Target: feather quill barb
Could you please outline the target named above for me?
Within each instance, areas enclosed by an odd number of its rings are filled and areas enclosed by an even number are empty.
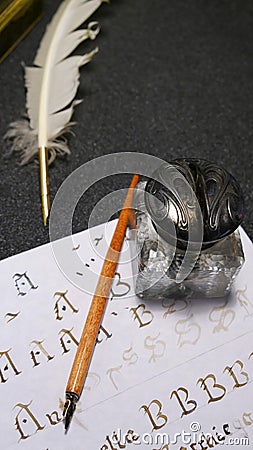
[[[21,164],[26,164],[38,154],[38,148],[47,149],[50,163],[54,160],[57,154],[66,154],[70,153],[66,139],[63,135],[74,125],[71,121],[75,106],[81,101],[75,99],[79,84],[80,68],[89,62],[98,50],[97,48],[84,55],[70,56],[80,43],[87,39],[94,40],[99,32],[99,26],[97,22],[91,22],[86,29],[79,29],[80,25],[91,16],[104,0],[65,0],[57,10],[43,37],[35,58],[33,67],[25,67],[25,84],[27,91],[26,107],[28,116],[22,120],[11,123],[9,129],[5,135],[5,139],[11,140],[11,151],[21,151]]]

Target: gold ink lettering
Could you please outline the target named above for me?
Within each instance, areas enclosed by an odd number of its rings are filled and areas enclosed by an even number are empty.
[[[56,315],[56,320],[62,320],[64,316],[60,315],[60,303],[64,303],[64,305],[62,307],[62,311],[65,311],[67,307],[69,307],[72,311],[74,313],[78,313],[79,311],[79,309],[75,308],[68,298],[66,296],[68,292],[68,290],[64,291],[66,292],[56,292],[54,293],[54,297],[58,297],[58,298],[55,304],[54,308]]]
[[[244,413],[243,416],[243,421],[246,426],[249,426],[253,424],[253,422],[252,413]]]
[[[13,276],[13,278],[15,282],[15,286],[18,292],[18,295],[24,296],[32,289],[36,289],[39,287],[34,285],[29,277],[28,277],[26,272],[25,272],[21,274],[17,273]]]
[[[48,362],[54,358],[54,355],[52,356],[48,353],[43,345],[44,340],[41,341],[33,340],[30,345],[33,344],[37,347],[37,351],[32,350],[30,353],[31,357],[32,360],[34,364],[33,367],[40,365],[40,362],[37,361],[37,357],[41,354],[43,354],[46,358]]]
[[[249,380],[249,374],[242,370],[243,368],[243,363],[239,360],[237,360],[230,368],[229,366],[225,367],[225,368],[223,372],[228,371],[228,372],[231,376],[233,379],[235,383],[233,387],[233,389],[241,387],[247,384]],[[237,365],[238,365],[240,369],[240,375],[242,375],[244,377],[245,381],[240,383],[238,380],[238,378],[236,375],[234,370],[232,369]]]
[[[63,350],[63,352],[62,354],[68,353],[70,350],[66,345],[71,343],[71,341],[75,343],[76,346],[78,346],[78,342],[76,338],[73,336],[72,332],[73,328],[69,329],[71,330],[64,329],[60,330],[59,335],[62,334],[61,338],[60,339],[60,343]],[[67,336],[66,344],[65,343],[65,341],[64,341]]]
[[[112,443],[110,438],[107,434],[106,439],[106,440],[110,446],[110,450],[117,450],[113,445],[113,443]],[[106,448],[108,448],[107,446]]]
[[[111,292],[114,298],[115,297],[122,297],[128,294],[129,293],[131,288],[129,284],[121,281],[121,275],[119,272],[115,272],[114,282],[113,283],[113,287],[111,288]]]
[[[130,348],[125,350],[123,353],[123,360],[129,363],[128,364],[128,365],[132,365],[136,363],[138,360],[138,354],[133,351],[133,347],[131,346]]]
[[[169,302],[167,305],[165,298],[162,302],[162,304],[163,308],[167,308],[167,310],[163,315],[164,319],[165,318],[169,315],[174,314],[172,313],[183,311],[189,307],[190,306],[190,302],[184,299],[180,299],[175,301]]]
[[[130,444],[134,443],[139,440],[140,436],[133,431],[135,430],[129,429],[126,434],[125,439],[126,442]]]
[[[192,314],[184,319],[178,320],[175,326],[175,330],[176,332],[179,336],[177,344],[180,347],[187,344],[194,345],[197,343],[200,337],[201,333],[201,329],[199,325],[195,322],[190,322],[193,317],[193,312]],[[189,339],[183,339],[183,336],[189,336]],[[187,329],[186,327],[187,324]]]
[[[120,438],[115,431],[114,431],[111,437],[114,443],[115,442],[117,444],[119,449],[123,449],[126,448],[126,445],[121,443],[120,440]]]
[[[20,435],[19,442],[30,437],[33,434],[44,429],[46,427],[41,425],[29,408],[32,402],[31,400],[28,404],[17,403],[14,408],[19,407],[20,409],[18,413],[15,418],[15,422],[16,428]],[[21,413],[23,413],[28,416],[28,420],[29,418],[35,430],[32,434],[26,434],[25,433],[22,427],[26,425],[27,423],[27,419],[25,416],[22,420],[20,417]],[[21,421],[22,421],[22,425],[21,426]]]
[[[138,319],[137,320],[139,324],[139,328],[141,328],[145,326],[147,326],[152,322],[154,317],[153,313],[149,310],[146,310],[146,308],[145,304],[141,304],[134,308],[132,308],[129,310],[133,312],[134,320]],[[148,317],[149,317],[146,322],[142,321],[143,316]],[[141,309],[141,316],[138,312],[139,309]]]
[[[219,444],[215,439],[215,438],[212,434],[207,436],[202,432],[200,438],[199,442],[197,443],[201,445],[201,449],[205,450],[206,449],[210,448],[214,448],[215,445]],[[204,446],[204,442],[205,443],[209,446],[208,447]]]
[[[155,337],[147,336],[144,342],[144,346],[148,351],[149,349],[152,353],[149,359],[149,362],[156,362],[157,359],[162,357],[164,355],[166,348],[166,343],[163,341],[158,339],[160,335],[160,333]]]
[[[106,373],[109,377],[116,390],[118,390],[118,387],[115,382],[113,376],[114,372],[119,373],[120,373],[120,369],[122,368],[122,365],[112,368],[108,369]]]
[[[106,337],[106,340],[112,337],[112,333],[109,333],[101,324],[98,335],[99,336],[102,331]],[[96,341],[99,345],[103,340],[103,337],[101,340],[100,338],[99,340],[98,336]]]
[[[237,419],[233,421],[233,428],[234,426],[235,430],[239,430],[243,432],[244,437],[248,437],[248,434],[240,419]]]
[[[208,394],[209,398],[208,403],[210,403],[215,402],[220,400],[224,397],[226,393],[226,389],[223,385],[216,383],[216,378],[214,374],[208,374],[204,379],[200,377],[196,384],[200,384],[204,391]],[[213,383],[212,382],[212,387],[221,391],[223,393],[217,396],[215,398],[210,391],[206,382],[209,379],[211,379]]]
[[[247,290],[247,286],[244,287],[246,288],[239,290],[237,290],[235,294],[236,294],[237,300],[242,308],[244,308],[246,312],[246,314],[244,317],[245,320],[247,317],[251,317],[253,315],[253,311],[251,312],[249,311],[250,307],[252,310],[253,306],[253,305],[249,298],[246,294]]]
[[[50,414],[46,414],[47,419],[48,418],[50,425],[54,425],[53,426],[58,424],[58,423],[62,421],[62,418],[59,417],[59,413],[56,411],[54,411]]]
[[[100,377],[97,373],[92,372],[88,372],[88,373],[84,387],[84,389],[88,390],[89,391],[93,389],[99,385],[100,383],[101,378]]]
[[[221,306],[215,307],[212,309],[209,315],[209,320],[212,322],[217,322],[217,324],[213,329],[213,333],[220,332],[221,330],[226,331],[228,330],[235,318],[235,312],[231,309],[225,309],[228,303],[228,298]]]
[[[197,408],[197,403],[194,399],[188,400],[189,396],[189,393],[187,389],[183,387],[178,388],[178,389],[171,392],[170,399],[174,396],[173,395],[175,396],[183,412],[182,411],[181,417],[182,417],[191,413]],[[179,394],[179,392],[183,392],[184,396],[184,398],[183,400]],[[186,409],[185,405],[191,405],[193,406],[188,409]]]
[[[15,376],[21,374],[19,373],[23,373],[17,369],[12,359],[9,354],[9,352],[12,350],[10,349],[7,350],[2,352],[0,352],[0,360],[2,357],[5,358],[4,367],[1,371],[0,369],[0,379],[1,383],[4,383],[9,379],[4,377],[3,371],[5,371],[6,372],[10,367],[13,371]]]
[[[139,409],[139,411],[143,409],[145,414],[147,414],[148,417],[152,425],[152,432],[165,426],[168,421],[168,419],[167,415],[163,414],[162,413],[163,404],[158,400],[156,399],[150,402],[148,406],[146,405],[142,405]],[[154,404],[158,409],[158,410],[155,415],[153,415],[151,409]]]

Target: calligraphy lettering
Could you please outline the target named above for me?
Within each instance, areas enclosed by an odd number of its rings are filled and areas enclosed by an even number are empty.
[[[13,276],[13,278],[15,282],[15,286],[18,292],[18,295],[24,296],[32,289],[36,289],[39,287],[34,285],[29,277],[28,277],[26,272],[25,272],[21,274],[17,273]]]
[[[163,408],[162,404],[159,400],[155,399],[150,402],[149,405],[142,405],[139,409],[139,411],[143,409],[145,413],[148,417],[152,425],[152,431],[159,429],[165,426],[168,421],[168,416],[162,413],[162,408]],[[155,414],[151,413],[154,405],[157,410]]]
[[[121,280],[121,274],[117,272],[115,272],[114,282],[113,283],[113,287],[111,288],[111,292],[114,298],[115,297],[122,297],[126,295],[130,292],[131,287],[129,283],[123,282]]]
[[[118,390],[118,385],[117,387],[115,380],[114,382],[113,374],[116,373],[120,373],[120,371],[122,367],[122,365],[108,369],[106,373],[109,377],[116,390]]]
[[[222,330],[227,332],[229,328],[233,322],[235,318],[235,312],[231,309],[225,309],[228,303],[228,298],[221,306],[215,307],[212,309],[209,315],[209,320],[212,322],[217,322],[217,324],[213,329],[213,333],[219,332]]]
[[[43,344],[44,340],[40,341],[34,340],[30,343],[35,345],[37,347],[37,351],[32,350],[30,353],[31,357],[32,360],[34,364],[33,367],[40,365],[40,362],[38,362],[37,357],[42,354],[46,357],[47,361],[49,361],[53,359],[54,358],[54,354],[53,356],[50,355],[42,344]]]
[[[63,350],[63,354],[67,353],[71,350],[66,346],[66,344],[70,345],[72,341],[76,346],[78,346],[78,342],[77,340],[72,333],[72,329],[74,328],[69,329],[71,330],[64,329],[60,330],[59,335],[62,334],[62,335],[60,338],[60,344]],[[66,342],[65,340],[66,338]]]
[[[133,347],[131,345],[131,347],[123,352],[123,360],[127,362],[129,364],[127,365],[132,365],[136,363],[138,360],[138,354],[133,351]]]
[[[200,384],[204,391],[208,394],[209,398],[208,403],[216,402],[220,400],[224,397],[226,393],[226,389],[223,385],[216,383],[216,378],[214,374],[208,374],[204,379],[200,377],[196,384]],[[208,379],[212,380],[212,387],[217,390],[222,391],[221,395],[213,396],[207,384],[207,380],[210,380]]]
[[[173,301],[168,304],[166,304],[166,300],[164,299],[163,298],[162,304],[163,308],[167,308],[167,310],[163,315],[164,319],[165,318],[169,315],[172,315],[173,313],[183,311],[189,307],[190,303],[190,302],[185,299],[181,299],[174,301]]]
[[[112,439],[114,443],[116,443],[119,449],[123,449],[127,447],[126,446],[123,442],[122,444],[121,441],[120,435],[119,437],[115,431],[114,431],[112,435]]]
[[[180,387],[176,390],[172,391],[171,396],[170,394],[170,399],[174,396],[175,396],[182,410],[182,412],[181,417],[182,417],[191,413],[197,408],[197,403],[194,399],[188,400],[189,396],[189,393],[187,389],[183,387]],[[183,397],[179,395],[179,392],[183,392],[184,396],[183,400],[181,397]],[[187,405],[188,406],[192,405],[191,407],[187,409],[186,406]]]
[[[58,424],[58,423],[62,421],[62,418],[59,417],[59,413],[56,411],[54,411],[50,414],[46,414],[47,419],[48,418],[50,425],[54,426]]]
[[[93,389],[100,384],[100,380],[101,380],[100,376],[96,373],[92,372],[88,372],[88,373],[84,387],[84,389],[90,391],[92,389]]]
[[[253,420],[252,413],[244,413],[243,416],[243,421],[246,426],[249,426],[253,424]]]
[[[10,368],[13,371],[15,376],[21,374],[19,373],[23,373],[17,369],[15,364],[14,363],[12,357],[11,359],[9,352],[10,354],[11,349],[8,349],[8,350],[1,352],[0,353],[0,359],[4,358],[4,365],[3,369],[0,369],[0,377],[1,383],[5,383],[8,379],[8,377],[5,378],[3,372],[7,372]]]
[[[246,429],[244,425],[240,419],[237,419],[233,421],[233,426],[235,430],[243,431],[242,432],[244,437],[248,437],[248,434]]]
[[[153,313],[149,310],[146,310],[146,308],[145,304],[141,304],[136,307],[130,309],[131,312],[133,312],[134,320],[137,320],[139,324],[139,328],[141,328],[147,326],[153,321],[154,317]],[[141,314],[139,314],[138,310],[140,310]],[[146,318],[147,320],[144,319],[144,321],[141,319]]]
[[[9,313],[5,314],[6,322],[7,323],[8,323],[15,319],[20,313],[20,311],[16,313]]]
[[[244,308],[246,312],[244,319],[253,315],[253,311],[251,312],[249,311],[250,307],[251,309],[253,308],[253,304],[252,303],[246,294],[247,290],[247,285],[244,289],[238,290],[236,292],[237,300],[242,308]]]
[[[233,379],[235,383],[233,387],[233,389],[241,387],[247,384],[249,380],[249,374],[242,370],[243,368],[243,363],[239,360],[237,360],[230,368],[229,366],[225,367],[224,372],[226,371],[230,374]],[[241,382],[239,382],[238,377],[235,372],[234,369],[235,366],[239,366],[240,374],[238,374],[243,376],[245,381]]]
[[[19,408],[19,411],[15,418],[15,422],[16,428],[20,435],[19,441],[22,440],[29,438],[32,434],[34,434],[39,431],[44,430],[45,426],[40,425],[39,421],[36,418],[29,407],[30,407],[32,401],[29,402],[31,403],[25,404],[19,403],[14,406]],[[29,432],[25,433],[24,428],[27,428],[25,427],[29,427]]]
[[[160,333],[155,337],[147,336],[144,342],[144,347],[152,352],[152,353],[149,359],[149,362],[156,362],[157,359],[162,357],[164,355],[166,348],[166,343],[163,341],[158,339],[160,335]]]
[[[101,325],[99,329],[98,337],[97,338],[96,342],[99,344],[103,342],[103,338],[99,339],[100,333],[102,332],[105,336],[106,340],[112,337],[112,333],[110,333]]]
[[[96,238],[94,239],[95,245],[96,246],[98,246],[99,242],[103,239],[103,234],[100,238]]]
[[[58,297],[55,304],[54,308],[56,315],[56,320],[62,320],[63,318],[62,314],[61,316],[60,313],[60,304],[64,303],[61,309],[62,311],[66,311],[67,307],[71,309],[73,313],[78,313],[79,309],[75,308],[68,298],[67,297],[68,290],[64,291],[66,292],[56,292],[54,293],[54,297]]]
[[[200,337],[201,333],[201,329],[199,325],[195,322],[190,321],[193,317],[193,312],[192,314],[184,319],[179,320],[176,324],[175,329],[176,332],[179,336],[177,344],[180,347],[187,344],[194,345],[197,343]],[[183,339],[183,337],[188,337],[188,339]],[[187,324],[187,329],[186,327]]]

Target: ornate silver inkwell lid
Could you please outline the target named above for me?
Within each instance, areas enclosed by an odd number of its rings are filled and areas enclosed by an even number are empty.
[[[167,241],[176,244],[178,248],[186,249],[189,241],[189,230],[197,228],[201,219],[202,234],[200,238],[202,242],[202,250],[209,247],[228,236],[236,230],[242,221],[244,208],[243,196],[240,186],[232,175],[223,168],[213,163],[200,159],[176,159],[159,167],[154,174],[154,178],[149,179],[145,188],[145,204],[156,231]],[[197,233],[193,241],[198,241]]]

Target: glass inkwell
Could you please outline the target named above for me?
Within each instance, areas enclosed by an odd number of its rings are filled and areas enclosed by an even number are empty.
[[[233,282],[244,262],[244,255],[238,228],[243,218],[243,201],[242,192],[235,178],[224,169],[205,160],[197,159],[180,159],[167,163],[163,163],[148,180],[139,182],[135,189],[133,200],[134,220],[132,220],[132,227],[135,257],[132,256],[136,295],[149,299],[191,297],[196,298],[224,297],[230,292]]]

